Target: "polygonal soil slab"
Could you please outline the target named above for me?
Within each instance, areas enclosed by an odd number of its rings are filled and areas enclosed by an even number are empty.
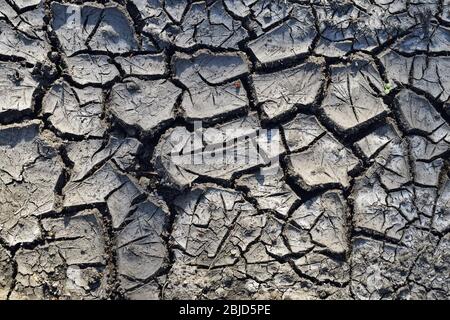
[[[307,147],[311,145],[315,141],[326,133],[325,128],[320,124],[315,116],[311,115],[302,114],[298,114],[296,117],[287,123],[282,125],[282,128],[288,149],[292,152],[298,151]]]
[[[20,65],[20,64],[5,62],[0,62],[0,96],[2,97],[2,101],[0,105],[0,116],[2,119],[0,122],[12,117],[17,117],[20,115],[33,113],[34,108],[34,94],[39,85],[39,83],[35,80],[31,74],[31,70]]]
[[[128,78],[122,83],[115,84],[111,90],[108,105],[112,114],[127,126],[136,127],[140,130],[147,132],[153,132],[175,118],[175,104],[182,91],[168,80],[143,80],[134,78]]]
[[[306,6],[296,6],[291,13],[291,18],[279,26],[265,33],[255,40],[249,42],[248,46],[260,64],[267,64],[276,62],[280,60],[292,58],[307,53],[316,35],[316,31],[314,23],[314,19],[310,7]]]
[[[238,78],[248,74],[248,67],[244,55],[239,53],[234,53],[214,54],[208,51],[200,51],[192,56],[181,54],[176,54],[172,61],[176,78],[187,87],[187,92],[183,94],[182,107],[186,115],[189,120],[213,120],[232,112],[242,111],[248,104],[248,99],[246,91]]]
[[[269,174],[265,175],[260,173],[245,175],[236,180],[236,185],[248,191],[249,196],[256,199],[259,209],[272,210],[286,217],[293,205],[301,199],[293,192],[293,191],[285,181],[281,170],[275,174]]]
[[[0,55],[16,57],[23,59],[32,64],[45,61],[47,57],[47,52],[50,51],[50,45],[44,40],[46,39],[33,38],[17,30],[12,26],[3,20],[0,20],[0,32],[1,36],[0,41]]]
[[[345,188],[349,186],[351,178],[350,173],[357,168],[359,161],[353,154],[330,135],[326,134],[306,150],[301,152],[292,154],[287,157],[289,162],[289,172],[294,176],[301,187],[307,190],[311,190],[329,185],[335,186],[340,186]]]
[[[11,246],[21,243],[30,243],[40,238],[42,233],[38,219],[40,215],[52,212],[56,207],[57,200],[56,191],[63,170],[63,166],[56,150],[39,135],[40,122],[34,121],[20,125],[5,126],[0,128],[0,152],[2,156],[0,160],[0,204],[2,209],[0,213],[0,238]]]
[[[320,91],[324,81],[323,70],[323,62],[319,60],[305,63],[292,68],[277,72],[264,74],[256,74],[252,77],[255,90],[257,103],[261,104],[262,109],[266,118],[273,119],[293,110],[299,106],[311,105],[316,99]]]
[[[51,4],[52,16],[51,26],[57,37],[65,53],[70,56],[79,51],[89,49],[117,53],[122,53],[139,49],[135,36],[131,20],[126,13],[126,9],[115,5],[102,6],[94,3],[82,5],[68,4],[62,4],[54,2]]]
[[[291,217],[291,221],[301,228],[309,231],[312,241],[317,244],[324,247],[333,252],[343,254],[347,249],[347,219],[348,211],[346,202],[341,191],[328,191],[306,202],[295,211],[293,213]]]
[[[115,233],[115,237],[117,245],[116,250],[118,269],[122,288],[126,290],[140,288],[141,294],[145,292],[145,284],[150,278],[163,270],[167,266],[168,260],[168,252],[164,238],[168,216],[168,209],[160,200],[154,199],[149,199],[137,205],[131,210],[132,214],[124,220],[123,227]]]
[[[263,130],[255,114],[250,114],[249,116],[207,129],[199,128],[193,132],[189,132],[185,127],[178,127],[169,130],[161,138],[157,146],[152,160],[158,173],[162,176],[162,183],[178,188],[186,188],[199,177],[206,177],[228,181],[232,179],[236,174],[255,167],[268,166],[272,164],[277,165],[278,157],[284,150],[279,132],[275,130]]]
[[[119,63],[121,67],[124,71],[126,75],[135,76],[162,76],[165,74],[166,70],[165,56],[162,54],[144,54],[140,55],[135,55],[123,57],[119,56],[114,60]]]
[[[69,74],[76,83],[80,85],[104,85],[112,80],[119,75],[119,72],[115,66],[110,62],[110,57],[103,55],[80,54],[66,59]]]
[[[83,89],[79,89],[71,86],[65,81],[56,81],[45,95],[42,102],[42,111],[56,130],[60,133],[74,136],[97,137],[102,137],[107,127],[103,121],[103,108],[102,103],[103,99],[101,89],[91,87],[87,87]]]
[[[323,102],[322,107],[325,114],[332,122],[338,130],[345,131],[353,130],[357,128],[373,121],[385,113],[387,109],[382,99],[379,94],[383,88],[383,82],[370,58],[359,58],[354,60],[348,65],[339,65],[331,67],[331,83]],[[377,88],[376,92],[373,87]]]
[[[100,213],[96,210],[83,210],[74,215],[55,218],[47,218],[42,220],[42,225],[48,237],[48,244],[44,244],[32,249],[21,248],[16,252],[17,270],[16,282],[11,293],[11,299],[42,299],[47,296],[63,297],[77,299],[100,299],[106,297],[107,273],[105,262],[105,249],[104,232]]]
[[[162,1],[145,0],[143,1],[133,1],[145,21],[144,31],[157,40],[162,47],[171,44],[184,49],[191,49],[197,47],[213,47],[225,49],[238,49],[238,44],[249,36],[248,34],[240,21],[234,19],[227,11],[221,1],[216,1],[211,3],[206,1],[195,2],[189,5],[183,1]],[[163,10],[163,2],[165,5]]]

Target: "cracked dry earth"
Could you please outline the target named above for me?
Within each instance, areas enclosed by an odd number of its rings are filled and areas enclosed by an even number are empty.
[[[450,295],[450,9],[449,0],[270,0],[133,0],[86,2],[76,1],[0,0],[0,299],[219,299],[448,299]],[[217,136],[224,138],[223,149],[234,148],[238,158],[244,146],[235,133],[279,128],[280,149],[252,162],[216,161],[213,154],[201,166],[173,159],[171,150],[190,158],[193,136],[207,131],[200,149],[217,144]],[[261,174],[276,156],[280,167],[271,174]],[[203,128],[195,128],[196,121],[202,121]],[[264,150],[264,136],[257,144]],[[183,145],[173,143],[183,136]]]

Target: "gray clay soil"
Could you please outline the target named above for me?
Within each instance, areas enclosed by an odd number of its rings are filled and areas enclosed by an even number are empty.
[[[0,0],[0,299],[450,299],[450,0],[133,0],[100,1]],[[254,161],[220,162],[209,156],[202,166],[173,155],[180,137],[189,158],[198,121],[207,137],[199,149],[232,150],[238,159],[245,148],[237,133],[273,129],[280,150],[264,150],[267,157]],[[279,158],[278,170],[264,175],[273,158]]]

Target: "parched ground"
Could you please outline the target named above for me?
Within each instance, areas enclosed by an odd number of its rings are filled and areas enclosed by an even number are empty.
[[[129,0],[85,2],[80,1],[0,0],[0,299],[429,299],[450,299],[450,0]],[[251,140],[239,139],[253,132],[271,132]],[[263,156],[249,159],[245,152],[254,147]],[[280,147],[276,151],[268,144],[277,142]]]

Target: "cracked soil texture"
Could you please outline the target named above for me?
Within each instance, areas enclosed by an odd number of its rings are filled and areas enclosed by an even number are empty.
[[[96,1],[0,0],[0,299],[450,299],[450,0],[103,0]],[[281,144],[278,150],[265,149],[263,136],[256,144],[268,156],[251,161],[218,161],[212,151],[201,166],[187,161],[195,150],[233,151],[233,159],[242,160],[247,146],[237,135],[265,129],[279,130],[270,139]],[[275,156],[279,158],[278,169],[270,174],[261,174]],[[195,145],[196,122],[202,121],[203,144]]]

